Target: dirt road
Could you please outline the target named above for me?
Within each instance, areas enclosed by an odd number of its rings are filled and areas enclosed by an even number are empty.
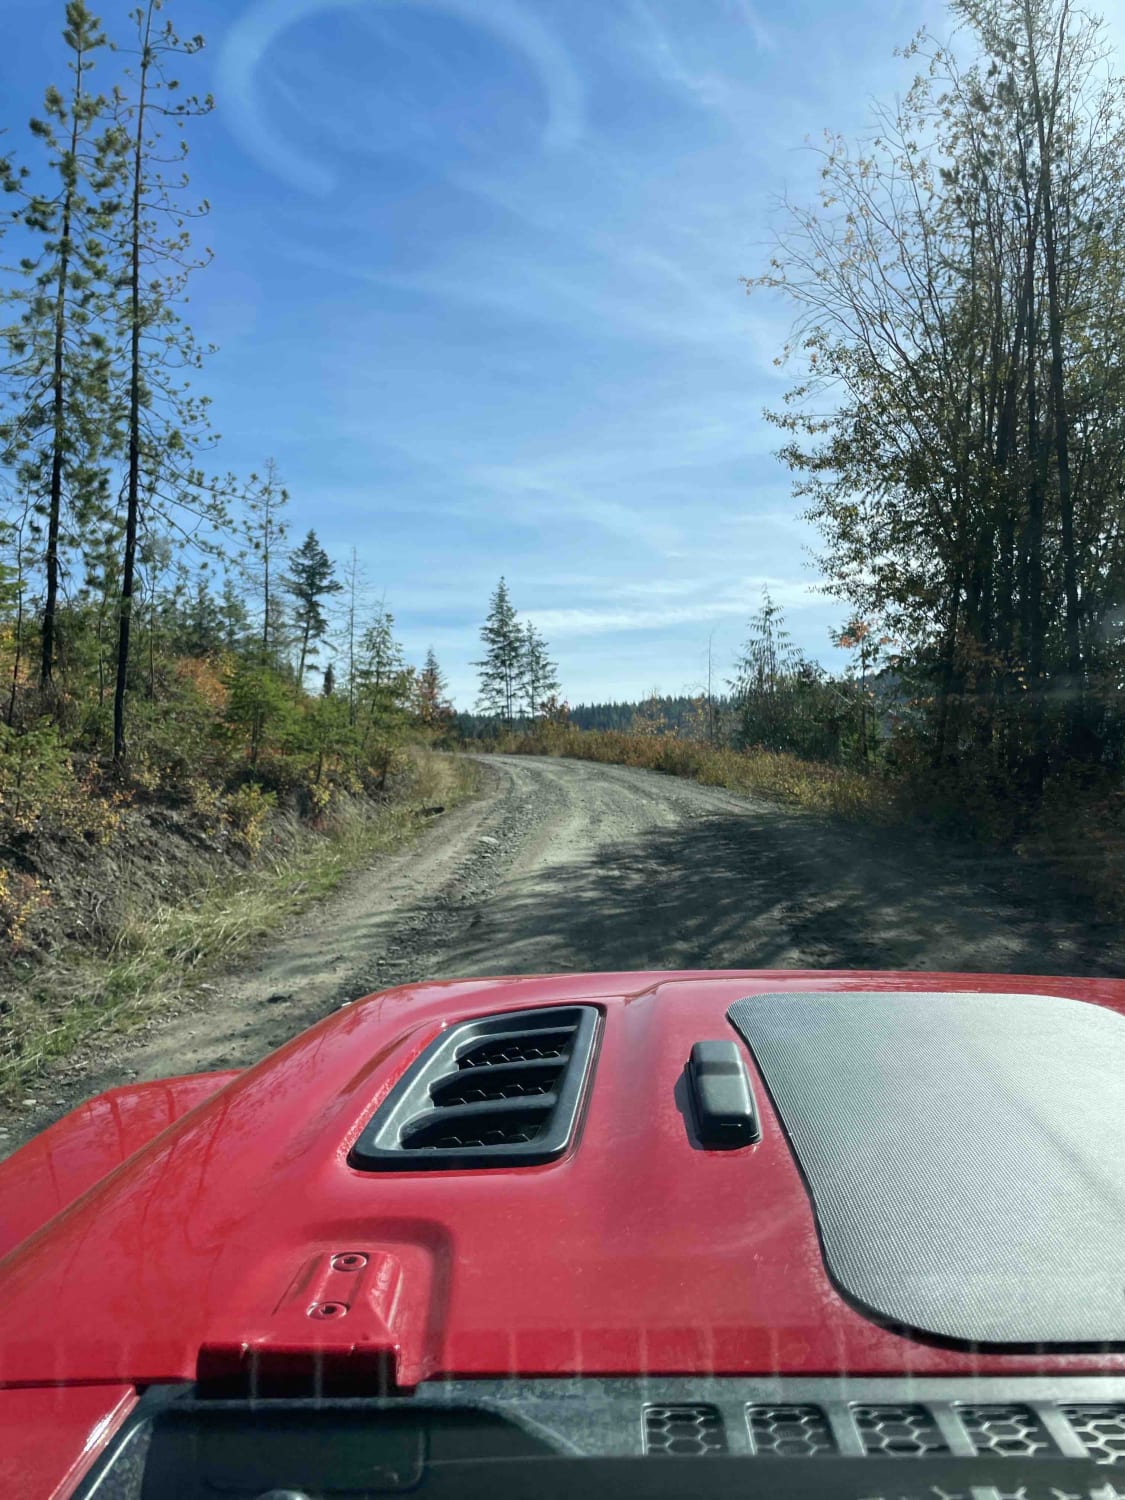
[[[28,1094],[36,1101],[0,1124],[0,1153],[93,1092],[136,1078],[246,1065],[342,1003],[377,989],[424,978],[567,970],[700,967],[889,968],[1113,975],[1125,974],[1125,943],[1119,931],[1094,925],[1087,910],[1028,864],[934,841],[825,821],[761,801],[644,771],[572,761],[498,757],[485,760],[486,795],[435,820],[412,848],[380,859],[321,907],[306,914],[243,968],[200,989],[191,1010],[152,1022],[138,1040],[105,1040]]]

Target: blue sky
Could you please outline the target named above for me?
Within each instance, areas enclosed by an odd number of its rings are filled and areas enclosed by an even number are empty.
[[[726,677],[764,583],[785,606],[792,635],[805,651],[835,666],[827,635],[841,608],[818,593],[808,550],[814,543],[761,412],[787,384],[773,364],[789,324],[783,304],[746,298],[738,277],[760,269],[775,196],[808,191],[814,170],[801,142],[825,128],[861,129],[869,97],[906,86],[909,68],[891,54],[923,20],[945,27],[936,3],[833,4],[825,0],[339,0],[167,0],[181,33],[204,32],[208,48],[183,81],[216,94],[216,112],[192,131],[192,186],[214,205],[200,237],[216,257],[192,288],[191,321],[220,351],[207,366],[223,467],[246,472],[274,455],[291,491],[294,538],[311,526],[341,563],[355,545],[372,601],[385,595],[413,661],[432,643],[461,707],[473,704],[478,628],[497,576],[506,574],[516,606],[546,632],[571,702],[699,689],[711,636],[717,677]],[[9,121],[31,113],[48,79],[61,80],[61,1],[7,0],[2,78]],[[94,5],[111,29],[122,30],[127,5]]]

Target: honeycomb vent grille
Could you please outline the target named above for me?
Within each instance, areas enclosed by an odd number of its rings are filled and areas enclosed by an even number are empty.
[[[1077,1403],[1061,1405],[1060,1409],[1086,1448],[1088,1456],[1098,1463],[1125,1465],[1125,1403]]]
[[[878,1405],[856,1404],[852,1409],[855,1422],[866,1453],[870,1456],[903,1457],[921,1457],[951,1452],[932,1413],[922,1405],[906,1403],[895,1405]]]
[[[643,1422],[644,1452],[649,1455],[664,1456],[701,1457],[726,1453],[728,1449],[723,1419],[717,1408],[707,1404],[676,1404],[672,1405],[652,1405],[645,1408]]]
[[[999,1456],[1028,1457],[1053,1452],[1054,1446],[1040,1419],[1029,1407],[1019,1404],[965,1404],[958,1407],[958,1414],[978,1454],[991,1453]]]
[[[779,1457],[812,1457],[836,1452],[837,1448],[826,1414],[820,1407],[810,1404],[762,1404],[751,1404],[745,1409],[754,1453]]]

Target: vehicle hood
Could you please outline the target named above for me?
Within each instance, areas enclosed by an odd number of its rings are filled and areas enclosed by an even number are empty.
[[[757,995],[835,993],[964,993],[1057,996],[1125,1015],[1125,983],[1002,976],[784,972],[564,976],[457,981],[399,988],[348,1005],[195,1105],[0,1260],[0,1384],[158,1382],[235,1377],[251,1362],[259,1373],[307,1368],[318,1378],[407,1390],[432,1377],[588,1374],[929,1374],[1125,1370],[1125,1325],[1097,1349],[1079,1346],[1038,1350],[982,1348],[890,1327],[841,1287],[829,1265],[808,1182],[771,1084],[728,1015],[732,1005]],[[596,1006],[602,1029],[577,1139],[558,1161],[507,1170],[364,1172],[349,1163],[349,1153],[373,1114],[413,1061],[452,1023],[502,1012],[580,1003]],[[736,1040],[745,1057],[762,1122],[759,1142],[732,1150],[701,1149],[685,1113],[683,1066],[700,1039]],[[5,1192],[19,1191],[20,1152],[0,1180]],[[65,1163],[68,1133],[56,1125],[50,1154]]]

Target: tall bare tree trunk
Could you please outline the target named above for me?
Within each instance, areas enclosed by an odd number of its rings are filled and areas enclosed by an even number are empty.
[[[1024,11],[1039,152],[1043,242],[1047,275],[1048,327],[1054,442],[1058,479],[1063,582],[1066,607],[1064,624],[1067,668],[1072,693],[1082,691],[1082,662],[1079,597],[1074,527],[1074,509],[1070,462],[1069,427],[1064,372],[1061,299],[1059,289],[1058,254],[1051,157],[1054,147],[1054,121],[1070,0],[1062,0],[1049,119],[1040,88],[1031,13],[1030,0],[1025,0]]]
[[[68,287],[71,255],[71,235],[75,187],[72,176],[65,191],[61,224],[59,258],[56,286],[53,346],[52,393],[53,418],[52,457],[45,570],[46,592],[41,625],[40,685],[45,689],[51,685],[55,660],[59,573],[59,554],[63,477],[63,451],[65,439],[65,365],[64,361]],[[71,107],[71,130],[70,153],[72,164],[76,161],[78,148],[83,52],[78,50],[75,60],[75,87]]]
[[[119,631],[114,706],[114,732],[113,759],[118,768],[123,766],[127,753],[125,713],[136,561],[140,498],[141,319],[140,264],[141,211],[144,161],[144,129],[148,71],[151,64],[150,37],[155,0],[149,0],[145,20],[140,69],[132,184],[130,260],[130,364],[126,533],[120,601]]]

